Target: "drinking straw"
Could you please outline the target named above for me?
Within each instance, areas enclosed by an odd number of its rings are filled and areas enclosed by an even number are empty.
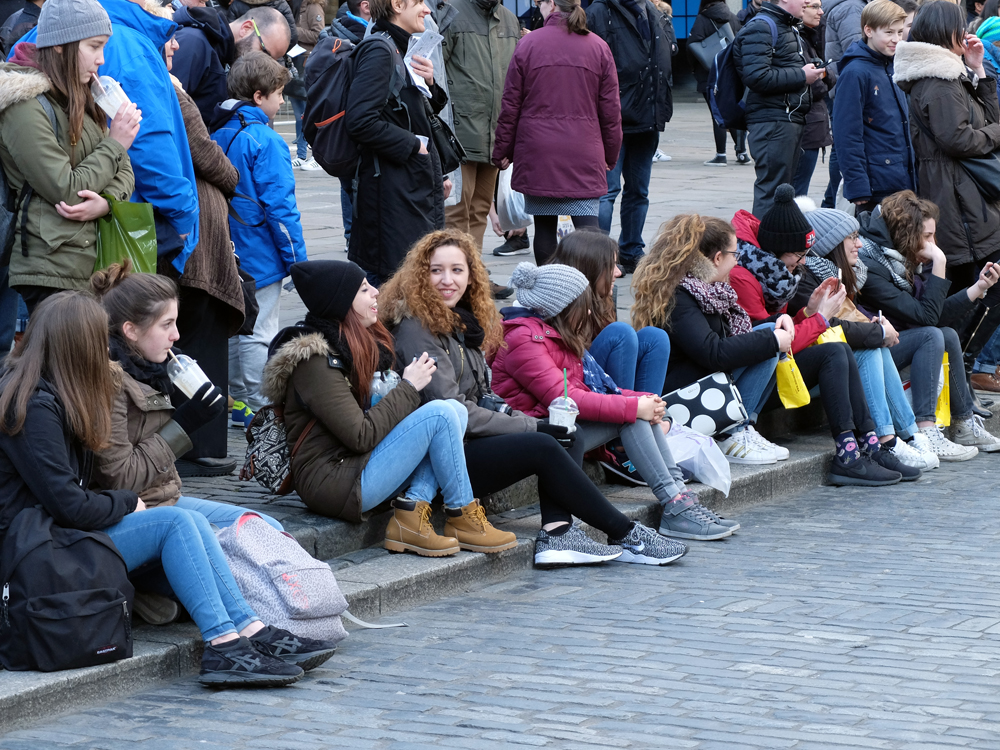
[[[563,367],[564,381],[564,395],[568,400],[568,388],[567,373],[567,369]]]

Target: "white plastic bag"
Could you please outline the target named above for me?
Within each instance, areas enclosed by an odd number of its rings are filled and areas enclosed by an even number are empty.
[[[730,466],[714,439],[675,423],[666,435],[669,449],[676,463],[686,474],[690,474],[698,481],[716,489],[728,496],[732,484]]]
[[[509,231],[529,227],[533,222],[532,216],[524,212],[524,196],[511,188],[511,182],[512,166],[499,173],[496,207],[499,223],[502,230]]]

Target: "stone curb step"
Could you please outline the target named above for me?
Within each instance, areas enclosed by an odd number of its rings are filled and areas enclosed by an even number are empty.
[[[536,503],[490,516],[495,526],[517,533],[518,546],[494,555],[463,552],[448,558],[424,558],[408,554],[390,554],[379,546],[360,549],[329,560],[354,615],[363,619],[375,619],[431,601],[477,588],[532,567],[534,540],[541,523]],[[0,672],[0,734],[87,704],[128,696],[156,682],[196,674],[199,668],[202,646],[200,635],[192,622],[156,628],[138,622],[133,658],[107,665],[55,673]],[[771,466],[733,467],[733,484],[728,498],[703,485],[692,485],[708,506],[729,517],[738,509],[819,485],[832,452],[828,436],[796,436],[789,460]],[[659,522],[659,506],[647,488],[605,485],[600,488],[622,512],[634,520],[654,526]],[[697,563],[697,542],[684,561],[664,569],[664,575],[677,568]],[[352,638],[377,638],[377,634],[352,627]],[[746,527],[732,539],[714,543],[738,543],[739,534],[753,533]],[[598,531],[586,528],[596,539],[604,537]],[[350,639],[341,646],[350,648]]]

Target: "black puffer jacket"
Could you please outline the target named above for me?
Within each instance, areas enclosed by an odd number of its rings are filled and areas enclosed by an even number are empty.
[[[718,0],[702,10],[698,15],[695,20],[688,38],[688,45],[706,39],[725,23],[729,23],[734,34],[740,30],[741,25],[737,17],[729,8],[724,0]],[[705,93],[708,89],[707,83],[709,70],[705,69],[692,55],[691,62],[699,93]]]
[[[800,21],[773,3],[764,2],[752,22],[746,22],[734,42],[733,58],[744,83],[749,90],[746,101],[746,117],[748,124],[786,121],[803,124],[813,99],[803,69],[807,62],[798,29]],[[772,35],[768,24],[761,18],[765,14],[775,21],[777,29],[777,43],[772,48]]]
[[[649,24],[651,39],[645,42],[640,35],[636,19],[618,0],[595,0],[587,9],[587,26],[609,45],[616,64],[620,90],[622,127],[623,133],[637,133],[663,130],[672,117],[673,108],[670,84],[672,72],[672,41],[666,32],[662,13],[648,0],[637,0],[645,11]]]

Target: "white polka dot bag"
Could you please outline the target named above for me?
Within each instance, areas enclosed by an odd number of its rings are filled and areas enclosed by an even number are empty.
[[[663,396],[667,404],[667,412],[676,424],[682,425],[704,435],[711,437],[729,430],[748,421],[748,415],[739,392],[728,373],[718,372],[705,377],[690,385],[676,390]]]

